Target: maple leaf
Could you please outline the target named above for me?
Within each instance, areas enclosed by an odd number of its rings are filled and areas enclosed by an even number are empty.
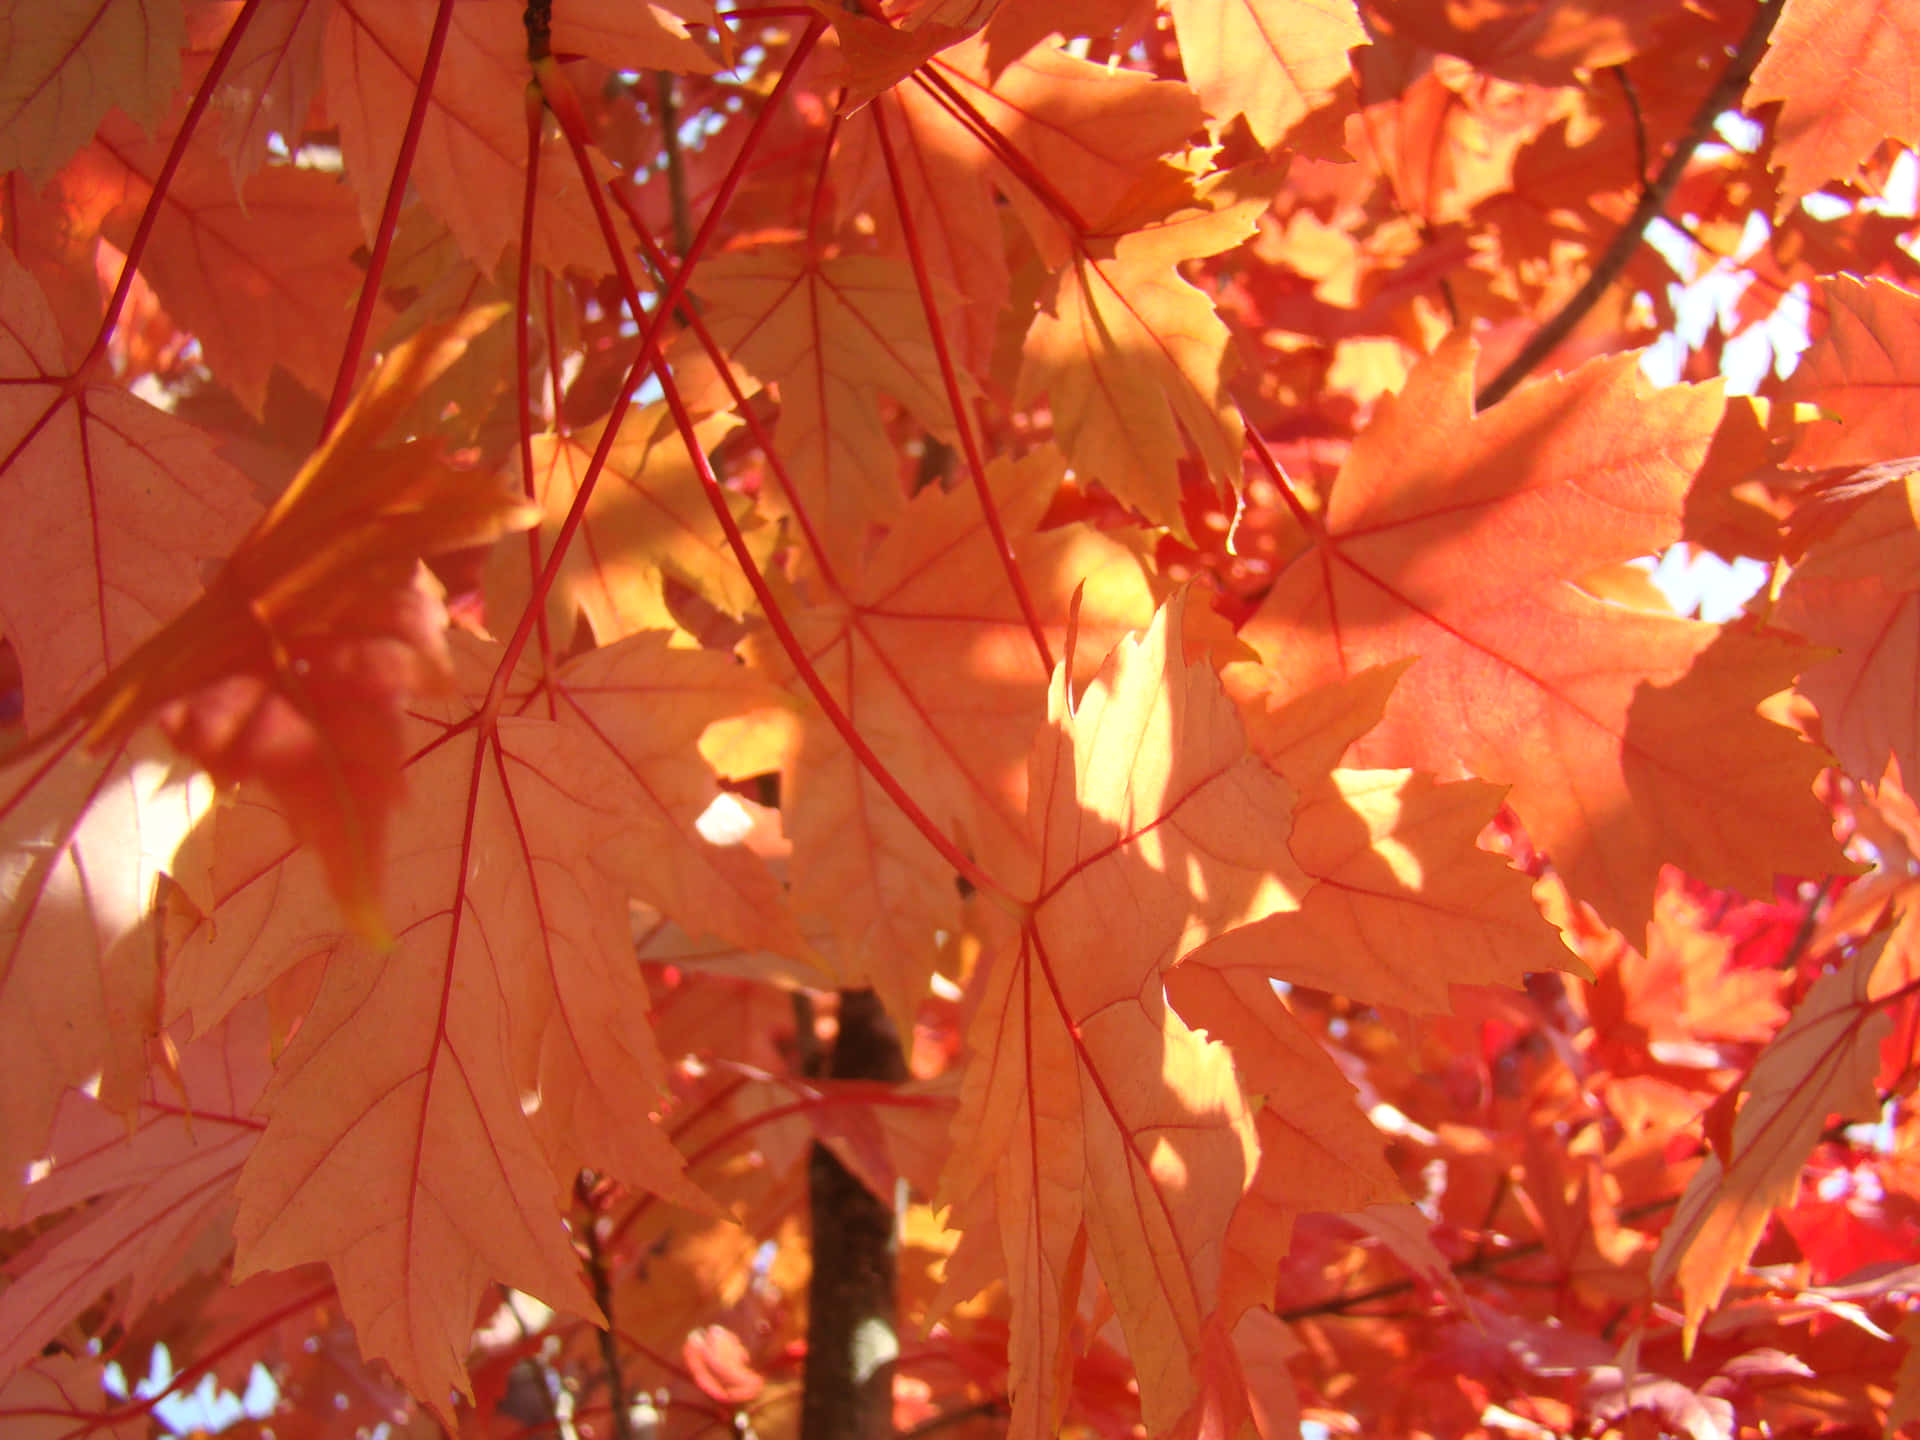
[[[1891,1027],[1888,1017],[1873,1003],[1875,971],[1892,940],[1864,945],[1838,969],[1817,981],[1753,1065],[1741,1087],[1745,1097],[1724,1153],[1709,1154],[1695,1173],[1665,1231],[1651,1267],[1655,1286],[1677,1279],[1685,1302],[1685,1340],[1690,1349],[1705,1314],[1721,1299],[1736,1269],[1748,1258],[1775,1208],[1791,1199],[1801,1168],[1831,1113],[1853,1120],[1870,1118],[1879,1108],[1874,1083],[1880,1037]]]
[[[1329,102],[1340,83],[1350,75],[1348,52],[1368,39],[1351,0],[1176,0],[1172,8],[1188,76],[1212,115],[1224,119],[1243,112],[1257,139],[1270,147]]]
[[[1796,688],[1820,710],[1821,734],[1850,773],[1868,778],[1883,774],[1889,754],[1899,763],[1902,776],[1920,776],[1920,704],[1916,703],[1913,676],[1920,661],[1920,631],[1916,631],[1916,591],[1920,591],[1920,537],[1915,507],[1920,501],[1920,473],[1879,487],[1836,531],[1815,543],[1792,572],[1775,613],[1777,621],[1840,653],[1810,666]]]
[[[1920,382],[1908,357],[1920,340],[1920,296],[1878,279],[1864,281],[1845,275],[1823,278],[1820,288],[1828,313],[1828,328],[1805,357],[1784,390],[1787,400],[1814,404],[1840,424],[1815,422],[1805,427],[1791,455],[1794,464],[1825,466],[1867,463],[1920,454],[1920,429],[1911,421],[1911,406],[1889,402]]]
[[[1219,1281],[1225,1225],[1255,1160],[1252,1118],[1236,1087],[1227,1051],[1185,1024],[1164,998],[1162,973],[1215,933],[1297,904],[1307,885],[1286,852],[1291,793],[1247,751],[1237,716],[1209,667],[1180,660],[1181,602],[1175,599],[1138,640],[1123,641],[1075,703],[1061,667],[1049,693],[1050,730],[1035,743],[1030,784],[1035,851],[1029,907],[1016,940],[996,959],[968,1040],[972,1054],[943,1190],[953,1198],[967,1247],[995,1246],[1003,1256],[1011,1303],[1015,1435],[1049,1432],[1062,1407],[1067,1321],[1078,1295],[1082,1256],[1091,1252],[1126,1330],[1149,1426],[1164,1428],[1193,1402],[1192,1368]]]
[[[1232,198],[1230,185],[1196,196],[1201,204],[1119,237],[1108,256],[1081,251],[1043,294],[1024,346],[1018,392],[1027,400],[1045,392],[1051,403],[1056,434],[1077,474],[1100,483],[1155,522],[1182,534],[1177,478],[1184,427],[1211,475],[1237,487],[1242,443],[1241,418],[1223,384],[1230,367],[1229,333],[1209,298],[1179,275],[1178,262],[1231,249],[1246,238],[1264,201]]]
[[[138,1316],[158,1297],[229,1252],[232,1185],[262,1126],[250,1112],[267,1080],[266,1007],[256,1005],[238,1013],[182,1056],[177,1077],[154,1073],[129,1123],[77,1090],[66,1092],[49,1146],[52,1165],[27,1191],[22,1220],[52,1219],[27,1251],[10,1261],[19,1278],[0,1296],[0,1370],[10,1374],[115,1284],[126,1282],[114,1301],[124,1316]]]
[[[349,191],[335,178],[316,170],[278,164],[255,173],[240,190],[216,157],[197,153],[171,175],[159,209],[162,219],[142,257],[142,270],[169,311],[193,332],[242,402],[257,415],[263,412],[269,378],[276,363],[315,392],[330,388],[352,312],[338,304],[337,295],[358,287],[363,273],[350,257],[360,238],[359,220]],[[110,117],[89,145],[53,178],[50,197],[80,230],[92,222],[114,244],[126,247],[147,208],[174,136],[168,127],[149,140],[121,117]],[[382,305],[375,318],[383,324],[392,313]]]
[[[0,499],[11,517],[0,547],[0,626],[18,651],[25,676],[27,725],[40,732],[75,696],[191,601],[200,589],[199,565],[230,548],[258,512],[246,482],[198,431],[111,386],[67,375],[53,318],[35,282],[9,253],[0,254]]]
[[[154,886],[212,799],[206,782],[177,776],[151,746],[139,743],[95,766],[61,755],[0,775],[0,857],[0,1160],[0,1215],[16,1212],[27,1167],[43,1156],[62,1091],[98,1075],[103,1103],[116,1113],[130,1110],[143,1089],[146,1042],[159,1007],[156,958],[160,943]]]
[[[25,1367],[10,1373],[0,1388],[0,1416],[10,1431],[26,1440],[54,1440],[72,1433],[77,1417],[89,1417],[85,1423],[89,1433],[104,1434],[112,1440],[141,1440],[151,1432],[151,1419],[144,1409],[135,1409],[101,1421],[94,1419],[103,1390],[104,1364],[97,1360],[60,1355],[35,1359]]]
[[[952,420],[911,270],[897,261],[859,255],[817,259],[796,248],[763,248],[748,254],[711,260],[702,266],[696,292],[712,307],[707,324],[717,340],[739,353],[754,373],[779,386],[782,412],[775,433],[798,504],[812,515],[834,556],[857,555],[872,524],[895,521],[904,500],[898,469],[876,399],[883,393],[894,398],[937,435],[951,435]]]
[[[262,871],[257,851],[222,865],[239,874],[218,893],[214,927],[180,956],[182,1003],[203,1027],[220,1010],[217,995],[255,988],[272,976],[241,971],[251,956],[289,954],[276,940],[302,934],[301,954],[329,956],[318,994],[266,1093],[271,1116],[239,1183],[238,1273],[314,1261],[329,1263],[366,1353],[386,1358],[415,1393],[436,1399],[467,1385],[464,1362],[474,1309],[489,1279],[499,1278],[590,1316],[595,1310],[558,1223],[561,1191],[553,1172],[571,1173],[578,1146],[618,1136],[618,1152],[605,1158],[658,1188],[676,1191],[678,1164],[645,1115],[645,1096],[661,1078],[647,1041],[637,977],[608,961],[625,949],[624,904],[594,864],[610,834],[600,794],[619,777],[563,753],[556,724],[506,717],[488,739],[471,727],[434,746],[408,769],[412,785],[461,799],[401,813],[391,848],[415,882],[390,912],[399,947],[390,958],[349,934],[315,925],[327,902],[311,869],[286,858]],[[591,1119],[596,1133],[569,1128]]]
[[[672,628],[676,623],[662,590],[666,577],[688,586],[733,618],[745,614],[753,599],[701,488],[695,468],[659,406],[628,416],[611,448],[575,538],[563,554],[547,591],[547,619],[552,635],[570,636],[577,613],[583,613],[602,644],[642,630]],[[524,608],[533,578],[528,571],[542,565],[587,473],[602,431],[598,425],[571,434],[534,436],[530,445],[535,467],[532,494],[546,514],[539,536],[540,556],[531,566],[526,555],[498,552],[488,588],[493,614],[518,615]],[[773,531],[753,524],[747,501],[733,501],[737,519],[750,530],[752,554],[763,564],[772,547]],[[738,425],[731,417],[704,420],[694,434],[704,450],[716,448]]]
[[[420,134],[418,159],[412,177],[425,204],[447,224],[464,253],[486,270],[519,238],[517,216],[494,197],[524,191],[527,142],[523,95],[530,77],[520,5],[513,0],[466,0],[452,10]],[[370,234],[375,230],[430,49],[436,6],[432,0],[402,0],[398,3],[336,5],[330,13],[324,46],[326,80],[348,173],[360,195],[362,220]],[[602,1],[564,6],[555,20],[555,50],[589,56],[613,67],[705,72],[713,65],[676,19],[652,4],[616,5]],[[533,240],[543,264],[604,272],[609,268],[600,231],[573,164],[563,148],[548,147],[541,167],[542,187]]]
[[[893,89],[873,103],[874,119],[846,127],[845,141],[833,158],[844,176],[845,210],[876,199],[872,192],[887,186],[890,203],[877,204],[878,240],[884,253],[908,259],[907,234],[919,246],[929,273],[949,281],[964,303],[942,315],[951,326],[946,335],[958,361],[969,371],[983,372],[991,361],[998,317],[1009,296],[1010,280],[1001,219],[990,182],[977,163],[978,143],[950,119],[930,93],[914,86]],[[877,131],[886,125],[897,162],[888,168]]]
[[[689,832],[714,786],[682,779],[707,707],[747,682],[737,666],[642,635],[580,657],[564,672],[511,698],[509,712],[488,723],[467,699],[414,705],[407,782],[419,799],[395,816],[391,865],[410,879],[388,913],[397,949],[388,957],[340,927],[312,866],[288,847],[283,820],[258,807],[222,819],[210,917],[177,957],[168,1004],[203,1028],[301,957],[328,957],[312,1008],[279,1066],[266,1099],[271,1118],[240,1183],[238,1272],[325,1260],[368,1351],[386,1357],[415,1393],[433,1398],[467,1386],[463,1360],[473,1309],[490,1277],[594,1315],[559,1226],[560,1177],[590,1163],[690,1205],[704,1205],[645,1108],[666,1077],[645,1021],[646,995],[630,959],[629,888],[690,924],[763,946],[800,946],[764,874]],[[469,685],[484,694],[497,655],[466,644]]]
[[[1051,47],[1035,48],[995,71],[989,65],[986,41],[977,36],[949,49],[930,66],[936,88],[959,98],[992,127],[1006,148],[1002,165],[1023,162],[999,186],[1050,260],[1059,261],[1062,225],[1083,234],[1110,234],[1142,200],[1179,185],[1181,170],[1161,158],[1182,149],[1203,120],[1199,99],[1187,86],[1090,63]],[[1045,185],[1045,196],[1034,194],[1035,183]]]
[[[71,154],[83,145],[111,106],[118,106],[151,130],[178,82],[184,31],[180,0],[87,0],[29,20],[26,11],[13,6],[1,32],[0,96],[0,171],[24,169],[37,187]]]
[[[227,64],[216,101],[223,126],[236,190],[243,189],[249,176],[266,161],[272,136],[277,135],[289,143],[303,132],[321,88],[322,46],[329,7],[325,0],[269,0],[257,9]]]
[[[1783,212],[1805,194],[1832,180],[1848,180],[1884,139],[1897,138],[1910,143],[1920,138],[1920,110],[1903,78],[1920,53],[1920,34],[1910,13],[1898,5],[1837,3],[1833,0],[1786,0],[1746,93],[1749,105],[1783,101],[1772,154],[1783,175],[1777,210]]]
[[[829,11],[839,43],[843,67],[841,106],[850,113],[890,90],[929,59],[961,41],[978,29],[985,16],[961,16],[959,25],[932,18],[936,7],[929,7],[916,17],[920,23],[897,27],[858,13],[835,9]]]
[[[1019,874],[1028,862],[1026,756],[1046,706],[1046,677],[1016,598],[996,583],[1001,557],[976,495],[930,489],[913,498],[898,525],[830,602],[795,613],[794,628],[812,664],[874,752],[936,822],[959,836],[992,874]],[[799,742],[783,765],[783,822],[796,847],[792,876],[796,909],[824,920],[836,936],[835,969],[846,984],[874,984],[900,1022],[911,1020],[925,992],[938,932],[953,929],[959,912],[950,867],[914,830],[824,719],[810,707]],[[988,473],[996,510],[1051,647],[1061,645],[1076,591],[1086,659],[1152,617],[1155,594],[1139,551],[1081,525],[1033,532],[1063,473],[1059,454],[1042,448],[1017,465],[997,464]]]
[[[90,747],[119,743],[138,726],[157,719],[175,745],[224,782],[259,776],[281,797],[300,832],[321,852],[341,903],[370,934],[379,934],[378,889],[384,820],[399,795],[398,707],[408,695],[446,683],[445,612],[421,565],[423,556],[487,542],[534,519],[529,507],[442,464],[431,442],[414,442],[382,451],[373,447],[426,386],[460,356],[469,337],[498,317],[482,309],[453,326],[424,331],[393,352],[266,515],[243,537],[207,591],[76,703]]]
[[[1382,722],[1352,752],[1360,764],[1417,767],[1447,778],[1468,773],[1513,786],[1509,801],[1576,892],[1629,931],[1645,925],[1660,864],[1677,863],[1711,882],[1761,892],[1777,870],[1819,872],[1839,863],[1824,815],[1810,794],[1819,756],[1752,708],[1788,683],[1801,662],[1790,645],[1596,599],[1573,584],[1603,566],[1657,549],[1677,538],[1688,480],[1703,458],[1722,409],[1715,386],[1651,394],[1628,358],[1596,361],[1569,376],[1532,385],[1478,416],[1471,411],[1472,346],[1454,339],[1424,364],[1358,439],[1318,518],[1243,633],[1267,662],[1259,681],[1286,696],[1407,657],[1421,657],[1391,693]],[[1774,817],[1762,840],[1752,825],[1757,810]]]

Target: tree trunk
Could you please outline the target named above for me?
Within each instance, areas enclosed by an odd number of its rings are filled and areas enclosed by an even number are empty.
[[[801,1440],[885,1440],[893,1435],[891,1385],[898,1345],[896,1319],[896,1218],[892,1202],[879,1199],[823,1145],[815,1143],[810,1158],[810,1202],[813,1243]],[[839,1033],[827,1071],[830,1077],[899,1081],[907,1072],[894,1028],[871,990],[840,992]]]

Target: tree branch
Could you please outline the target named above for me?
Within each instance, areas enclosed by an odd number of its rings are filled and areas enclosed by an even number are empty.
[[[1750,27],[1719,81],[1697,109],[1690,124],[1659,173],[1644,189],[1637,207],[1599,259],[1585,283],[1475,397],[1476,410],[1487,408],[1505,397],[1566,338],[1616,280],[1642,242],[1645,229],[1666,204],[1700,144],[1706,139],[1719,115],[1738,104],[1785,0],[1761,0]]]
[[[594,1178],[584,1171],[576,1182],[576,1195],[586,1212],[581,1231],[586,1265],[594,1298],[606,1321],[606,1326],[597,1332],[610,1395],[612,1433],[616,1440],[634,1440],[616,1328],[611,1281],[599,1231],[601,1208],[596,1196]]]
[[[1313,1317],[1349,1315],[1360,1305],[1412,1292],[1422,1284],[1416,1277],[1408,1276],[1374,1285],[1363,1290],[1343,1293],[1318,1301],[1276,1312],[1278,1318],[1290,1324]],[[1473,1254],[1447,1267],[1456,1276],[1490,1273],[1511,1262],[1545,1253],[1548,1246],[1542,1241],[1530,1241],[1495,1253],[1476,1248]],[[1647,1218],[1677,1204],[1681,1196],[1676,1194],[1622,1209],[1617,1216],[1621,1222],[1630,1223]]]
[[[825,1145],[815,1142],[810,1159],[810,1204],[813,1239],[801,1432],[802,1440],[888,1440],[892,1435],[892,1381],[898,1349],[896,1305],[896,1220],[893,1205],[872,1193]],[[839,1030],[828,1071],[835,1078],[897,1081],[906,1078],[905,1062],[893,1027],[872,990],[840,991]]]

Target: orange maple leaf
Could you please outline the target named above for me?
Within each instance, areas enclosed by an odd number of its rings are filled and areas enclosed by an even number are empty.
[[[1879,487],[1831,534],[1816,540],[1793,570],[1775,612],[1776,621],[1840,653],[1811,665],[1797,687],[1820,711],[1822,737],[1853,776],[1877,780],[1885,771],[1889,756],[1899,762],[1901,776],[1920,776],[1920,701],[1913,678],[1920,669],[1920,569],[1920,471]]]
[[[87,139],[111,107],[118,106],[151,130],[171,98],[180,75],[180,54],[185,37],[180,6],[139,0],[86,0],[8,27],[8,42],[0,62],[0,172],[23,168],[38,187]]]
[[[486,270],[518,239],[518,212],[497,197],[523,193],[527,160],[526,122],[520,99],[529,81],[523,7],[511,0],[470,0],[451,9],[411,176],[426,206],[449,227],[463,252]],[[429,54],[437,6],[429,0],[397,0],[393,3],[334,6],[329,16],[324,47],[326,88],[339,129],[348,178],[355,186],[369,234],[377,224]],[[656,5],[593,0],[565,6],[555,15],[552,42],[557,54],[584,54],[614,68],[709,73],[714,63],[688,35],[682,22]],[[549,140],[544,151],[533,241],[543,264],[601,272],[607,267],[605,245],[576,169],[564,146]]]
[[[236,394],[256,417],[263,412],[271,372],[277,364],[308,388],[324,395],[332,385],[352,313],[336,299],[360,285],[364,274],[350,256],[361,241],[360,221],[349,190],[321,171],[290,166],[270,166],[236,188],[229,166],[214,154],[192,149],[172,175],[161,202],[159,222],[142,254],[141,271],[178,323],[191,329]],[[180,120],[178,112],[151,139],[123,116],[110,116],[86,147],[53,178],[46,197],[80,234],[94,228],[118,246],[127,246],[153,195]],[[376,307],[376,323],[385,326],[393,311],[384,303]]]
[[[705,1206],[647,1108],[666,1082],[633,955],[627,896],[636,893],[689,928],[749,947],[805,952],[769,874],[751,854],[702,841],[693,823],[718,789],[694,745],[709,720],[761,695],[753,676],[719,654],[668,648],[663,634],[643,634],[588,652],[549,674],[533,657],[496,683],[502,651],[465,638],[458,643],[463,695],[410,707],[404,735],[411,802],[394,817],[390,869],[406,878],[389,909],[395,951],[385,956],[342,928],[311,858],[290,846],[284,817],[256,802],[227,810],[216,828],[207,917],[180,948],[168,980],[169,1018],[187,1013],[204,1029],[248,993],[288,985],[318,994],[277,1071],[266,1102],[273,1116],[241,1182],[240,1269],[327,1261],[363,1340],[424,1397],[466,1388],[465,1343],[481,1287],[496,1278],[593,1315],[558,1219],[565,1185],[586,1165],[693,1206]]]
[[[1187,75],[1213,116],[1223,119],[1242,112],[1260,143],[1278,145],[1294,127],[1324,108],[1351,74],[1348,53],[1368,39],[1352,0],[1174,0],[1172,10]],[[1334,144],[1307,147],[1310,152],[1340,159],[1336,128]],[[1316,126],[1328,117],[1316,116]]]
[[[892,396],[935,434],[951,437],[953,422],[912,271],[901,261],[871,256],[813,257],[799,248],[764,247],[747,254],[717,258],[702,265],[695,289],[709,306],[708,325],[716,340],[737,353],[755,374],[779,387],[782,412],[774,433],[796,496],[835,559],[851,559],[864,547],[871,526],[895,522],[905,499],[897,462],[878,404],[880,394]]]
[[[974,492],[927,489],[909,503],[901,521],[845,583],[845,593],[794,614],[794,628],[815,668],[892,774],[994,874],[1020,874],[1028,861],[1026,756],[1046,706],[1046,676],[1015,598],[1000,580],[1000,556]],[[796,909],[830,927],[837,939],[832,962],[843,984],[874,984],[900,1023],[909,1024],[927,990],[937,932],[955,929],[959,907],[950,867],[910,825],[816,709],[808,707],[798,745],[783,763],[783,823],[796,848],[792,876]],[[1145,556],[1122,538],[1077,525],[1034,531],[1063,474],[1059,453],[1043,447],[1018,464],[997,464],[988,471],[992,495],[1051,647],[1060,647],[1077,590],[1086,663],[1153,614],[1155,594]],[[768,655],[765,668],[784,674],[785,658]]]
[[[1120,237],[1108,251],[1078,251],[1045,292],[1025,339],[1018,389],[1024,401],[1047,394],[1058,440],[1078,476],[1100,483],[1153,522],[1185,535],[1177,482],[1188,435],[1211,476],[1228,488],[1239,486],[1243,423],[1224,382],[1232,367],[1229,332],[1208,297],[1179,274],[1179,262],[1232,249],[1250,235],[1266,198],[1235,198],[1232,176],[1195,194],[1194,205]]]
[[[302,835],[320,851],[341,904],[372,934],[379,934],[378,888],[384,818],[400,794],[399,706],[408,695],[443,686],[449,677],[443,606],[422,558],[491,540],[536,518],[531,506],[442,463],[430,440],[375,448],[401,414],[498,314],[479,310],[455,326],[426,330],[392,353],[275,504],[236,547],[206,592],[77,702],[72,711],[96,751],[120,743],[138,726],[157,719],[177,747],[223,782],[260,777],[284,803]]]
[[[1920,363],[1913,358],[1920,343],[1920,296],[1880,279],[1864,280],[1842,275],[1822,278],[1819,287],[1827,309],[1828,329],[1808,351],[1784,388],[1785,399],[1815,405],[1829,418],[1806,425],[1793,449],[1792,464],[1813,466],[1859,465],[1920,454],[1920,426],[1907,399],[1920,385]]]
[[[1743,1083],[1744,1101],[1734,1121],[1727,1155],[1709,1154],[1689,1182],[1652,1262],[1652,1282],[1657,1288],[1677,1278],[1685,1304],[1685,1342],[1690,1351],[1705,1314],[1717,1304],[1737,1270],[1747,1261],[1775,1208],[1791,1200],[1803,1166],[1831,1113],[1852,1120],[1871,1118],[1879,1109],[1875,1086],[1880,1038],[1892,1027],[1888,1016],[1874,1003],[1876,971],[1884,951],[1911,941],[1906,935],[1863,945],[1834,972],[1818,980],[1753,1065]]]
[[[245,477],[219,458],[203,434],[112,386],[67,374],[61,339],[40,289],[9,251],[0,250],[0,498],[9,518],[0,541],[0,627],[17,650],[25,677],[27,727],[39,733],[83,690],[189,603],[200,590],[199,565],[226,552],[259,512]]]
[[[1067,1333],[1090,1252],[1126,1332],[1149,1428],[1166,1428],[1195,1402],[1194,1363],[1203,1350],[1221,1279],[1226,1226],[1257,1157],[1253,1120],[1226,1049],[1186,1024],[1164,997],[1162,973],[1214,934],[1297,904],[1308,883],[1287,854],[1290,788],[1248,752],[1237,716],[1210,667],[1181,660],[1181,600],[1162,608],[1143,637],[1123,641],[1075,703],[1062,665],[1050,690],[1050,725],[1032,752],[1031,825],[1037,858],[1023,891],[1032,896],[1016,937],[994,959],[968,1041],[972,1052],[944,1186],[965,1237],[953,1266],[964,1274],[997,1252],[1010,1292],[1015,1436],[1051,1433],[1066,1397]]]
[[[685,584],[730,617],[741,617],[754,600],[700,486],[697,472],[659,405],[628,416],[622,425],[575,534],[549,584],[546,595],[548,630],[563,645],[573,633],[577,614],[584,614],[602,645],[642,630],[674,628],[676,621],[662,590],[666,578]],[[598,424],[575,432],[533,436],[529,447],[535,464],[532,494],[545,512],[536,559],[517,547],[498,547],[488,578],[489,613],[515,617],[523,611],[536,576],[582,484],[603,430]],[[758,564],[766,562],[777,532],[754,521],[747,500],[737,497],[731,503]],[[738,427],[732,416],[702,420],[693,433],[703,450],[712,450]]]
[[[210,786],[177,774],[152,744],[137,743],[92,766],[62,755],[0,773],[0,1032],[0,1216],[14,1212],[28,1165],[44,1156],[56,1108],[65,1089],[98,1075],[100,1097],[110,1110],[126,1114],[142,1093],[147,1038],[155,1028],[161,924],[155,908],[158,877],[174,867],[175,851],[211,803]]]
[[[1920,109],[1905,78],[1920,54],[1920,26],[1909,8],[1896,2],[1853,3],[1849,0],[1787,0],[1748,87],[1747,104],[1755,107],[1777,100],[1783,103],[1772,154],[1783,176],[1776,210],[1783,211],[1828,181],[1849,181],[1881,142],[1891,137],[1911,143],[1920,139]]]
[[[1384,664],[1420,657],[1387,700],[1384,721],[1353,749],[1358,764],[1417,767],[1445,778],[1469,774],[1512,786],[1510,802],[1577,894],[1630,932],[1645,925],[1660,864],[1677,863],[1711,883],[1764,892],[1776,871],[1820,874],[1843,864],[1810,786],[1821,755],[1753,710],[1803,664],[1794,646],[1597,598],[1577,583],[1606,566],[1656,550],[1678,538],[1687,484],[1705,454],[1722,411],[1717,385],[1652,392],[1629,356],[1596,361],[1568,376],[1534,384],[1480,415],[1471,413],[1473,345],[1455,338],[1422,365],[1358,439],[1325,504],[1244,633],[1267,663],[1251,681],[1286,696]]]
[[[251,1112],[269,1075],[266,1006],[255,1003],[184,1052],[175,1075],[155,1069],[133,1114],[121,1118],[77,1088],[66,1091],[48,1146],[49,1167],[27,1190],[21,1220],[43,1222],[30,1256],[14,1257],[17,1278],[0,1297],[0,1373],[11,1373],[103,1294],[113,1289],[123,1318],[137,1318],[149,1304],[215,1264],[230,1248],[228,1229],[233,1184],[263,1125]]]

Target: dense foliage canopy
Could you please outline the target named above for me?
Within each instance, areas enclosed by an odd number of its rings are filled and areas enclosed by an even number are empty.
[[[213,1422],[174,1402],[257,1384],[240,1432],[276,1436],[1277,1436],[1858,1435],[1919,1416],[1920,817],[1902,782],[1920,771],[1919,9],[1905,0],[1266,0],[375,0],[0,0],[0,1286],[0,1434],[47,1440]],[[128,1397],[161,1345],[176,1377]],[[1709,575],[1710,618],[1672,598]]]

